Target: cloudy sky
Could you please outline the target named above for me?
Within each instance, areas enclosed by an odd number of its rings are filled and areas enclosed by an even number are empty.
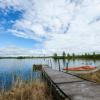
[[[98,52],[100,51],[100,0],[0,0],[0,55],[4,56],[15,55],[35,55],[43,53],[47,54],[51,54],[55,52],[61,53],[60,52],[64,51],[72,53],[93,52],[93,51]]]

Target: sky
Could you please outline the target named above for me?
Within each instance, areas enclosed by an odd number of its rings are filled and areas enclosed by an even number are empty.
[[[31,56],[38,55],[51,55],[55,52],[59,53],[60,54],[64,51],[67,53],[74,53],[95,52],[100,52],[100,0],[0,0],[0,56],[10,56],[29,55],[33,55]]]

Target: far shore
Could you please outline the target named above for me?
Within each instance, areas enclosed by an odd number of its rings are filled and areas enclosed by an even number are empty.
[[[43,56],[40,57],[36,56],[38,57],[28,56],[19,56],[17,57],[0,57],[0,59],[26,59],[39,58],[53,58],[51,56],[41,57]]]
[[[89,60],[87,59],[96,60],[100,60],[100,54],[98,55],[92,56],[94,55],[85,56],[79,55],[73,56],[69,55],[71,56],[19,56],[15,57],[13,56],[9,57],[11,56],[3,57],[1,55],[0,59],[42,59],[51,58],[57,60],[61,59],[64,60],[66,59],[71,60],[80,59],[84,59],[82,60],[86,59]]]

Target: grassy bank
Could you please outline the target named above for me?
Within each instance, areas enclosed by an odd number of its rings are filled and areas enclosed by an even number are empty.
[[[97,70],[99,71],[89,73],[87,74],[80,74],[80,78],[81,76],[82,78],[90,80],[95,82],[100,83],[100,70]]]
[[[11,90],[4,92],[0,92],[0,100],[52,100],[52,98],[48,91],[48,89],[47,84],[42,81],[38,80],[35,81],[27,83],[23,82],[19,84],[15,84],[15,86],[13,86]]]

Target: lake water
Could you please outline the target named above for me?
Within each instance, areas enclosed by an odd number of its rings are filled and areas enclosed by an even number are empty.
[[[59,70],[59,66],[60,66],[60,70],[61,70],[68,65],[70,67],[74,67],[72,66],[76,67],[82,65],[90,65],[95,66],[99,68],[100,66],[100,60],[94,60],[96,61],[90,60],[79,60],[81,59],[77,60],[79,59],[75,60],[69,60],[71,61],[65,60],[58,60],[60,61],[52,59],[48,58],[50,59],[0,59],[0,87],[1,91],[3,89],[8,89],[12,86],[13,82],[16,78],[17,77],[22,77],[20,78],[26,81],[30,80],[31,79],[40,77],[38,72],[33,72],[32,69],[33,64],[48,64],[52,69]]]

